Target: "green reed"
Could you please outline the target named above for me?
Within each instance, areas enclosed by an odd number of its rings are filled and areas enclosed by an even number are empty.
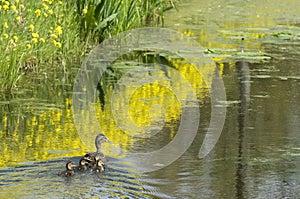
[[[100,42],[106,38],[123,31],[133,28],[149,25],[153,22],[152,26],[153,25],[157,25],[163,23],[163,13],[171,8],[175,7],[172,0],[109,0],[76,0],[77,12],[77,16],[80,22],[80,33],[84,39],[88,39],[92,38]]]

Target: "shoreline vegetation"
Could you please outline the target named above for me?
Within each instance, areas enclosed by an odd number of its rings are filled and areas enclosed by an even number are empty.
[[[111,36],[130,29],[146,26],[156,26],[163,25],[164,21],[164,12],[175,7],[174,0],[78,0],[74,1],[46,0],[15,0],[11,1],[5,0],[0,0],[0,48],[1,52],[0,57],[0,91],[12,92],[23,86],[18,84],[22,80],[33,76],[46,75],[50,71],[56,71],[69,72],[71,66],[80,63],[86,54],[98,44]]]

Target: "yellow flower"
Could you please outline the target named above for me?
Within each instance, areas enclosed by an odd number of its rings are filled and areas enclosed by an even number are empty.
[[[18,41],[18,37],[17,36],[13,36],[14,41],[17,42]]]
[[[33,31],[32,36],[34,38],[39,38],[39,34],[38,33],[34,33]]]
[[[47,13],[43,13],[43,14],[47,19],[48,15]]]
[[[16,19],[18,22],[21,22],[21,17],[19,16],[17,16]]]
[[[15,0],[16,3],[19,3],[19,0]]]
[[[2,35],[7,39],[8,39],[9,35],[5,33],[5,34]]]
[[[28,44],[26,45],[29,50],[31,47],[31,46],[32,45]]]
[[[43,38],[38,39],[41,41],[39,42],[45,43],[45,39]]]
[[[62,33],[62,27],[61,26],[57,26],[55,30],[55,32],[59,35],[63,34]]]
[[[58,2],[60,6],[61,5],[64,3],[61,1]]]
[[[56,41],[57,40],[53,40],[54,45],[59,48],[61,48],[62,44],[61,43]]]
[[[47,10],[49,9],[49,6],[44,3],[42,5],[46,11]]]
[[[84,16],[87,12],[87,7],[82,10],[82,13]]]
[[[12,5],[11,8],[15,13],[18,13],[18,11],[15,5]]]
[[[35,13],[38,18],[41,14],[41,10],[39,9],[38,8],[35,12]]]
[[[20,8],[22,9],[26,6],[24,4],[20,4]],[[30,10],[31,10],[31,9],[30,8]]]
[[[57,39],[59,37],[55,34],[51,34],[50,36],[55,39]]]
[[[6,22],[4,22],[4,28],[8,29],[6,28],[8,28],[8,23]]]
[[[51,10],[48,10],[48,14],[52,15],[53,14],[53,10],[49,9]]]
[[[29,27],[29,29],[33,32],[35,27],[34,26],[32,23]]]
[[[7,4],[3,5],[3,8],[6,12],[9,8],[9,5],[5,5]]]
[[[32,42],[35,43],[39,42],[38,41],[37,38],[32,38]]]
[[[5,1],[4,4],[8,6],[10,5],[10,2],[9,1]]]

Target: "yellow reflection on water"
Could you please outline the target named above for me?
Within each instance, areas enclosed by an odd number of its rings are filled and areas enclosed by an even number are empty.
[[[25,103],[22,109],[20,105],[16,105],[16,109],[12,114],[8,111],[3,114],[0,123],[0,137],[1,141],[0,146],[0,168],[7,167],[30,161],[42,161],[71,156],[79,156],[83,155],[88,151],[95,150],[94,141],[95,135],[101,132],[96,127],[92,128],[93,133],[89,140],[88,144],[82,142],[78,133],[73,121],[72,107],[70,98],[65,98],[65,104],[58,108],[55,105],[51,107],[39,105],[43,108],[37,108],[34,103]],[[150,126],[153,118],[164,117],[165,122],[176,121],[180,119],[181,107],[180,101],[169,86],[163,85],[155,81],[138,87],[129,85],[124,89],[119,90],[121,96],[125,96],[129,90],[134,91],[130,97],[129,104],[128,114],[133,122],[138,126]],[[112,111],[111,106],[116,106],[121,112],[126,102],[125,98],[118,100],[118,104],[110,104],[111,96],[105,96],[106,104],[102,110],[99,102],[95,103],[97,118],[101,127],[101,131],[113,142],[113,145],[107,144],[104,145],[104,150],[106,154],[117,158],[123,156],[127,151],[132,149],[135,141],[132,136],[125,133],[115,120]],[[214,64],[204,64],[200,70],[193,65],[182,61],[174,61],[173,65],[177,70],[189,83],[194,90],[200,100],[209,96],[208,92],[215,69]],[[180,94],[182,98],[188,98],[188,94],[175,79],[172,88],[180,90]],[[171,131],[169,132],[171,139],[176,133],[173,127],[170,127]],[[123,153],[115,153],[114,146],[119,147]],[[167,71],[170,74],[174,73],[174,68]],[[126,121],[130,119],[125,117],[120,119]],[[109,93],[113,92],[113,88],[109,88]],[[206,78],[204,82],[204,74]]]

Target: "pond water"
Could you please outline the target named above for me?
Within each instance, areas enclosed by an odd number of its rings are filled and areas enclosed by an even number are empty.
[[[83,133],[74,125],[72,103],[74,78],[78,71],[79,66],[74,66],[69,73],[55,73],[51,79],[46,77],[27,79],[24,83],[25,88],[9,96],[2,94],[0,102],[0,198],[157,198],[300,198],[300,61],[300,11],[299,2],[295,0],[281,1],[277,0],[253,1],[232,0],[226,1],[217,0],[212,2],[194,0],[182,1],[177,11],[172,10],[165,16],[165,27],[184,33],[186,37],[195,39],[205,50],[204,56],[215,61],[215,65],[208,64],[201,68],[201,73],[210,78],[205,83],[195,71],[192,63],[183,63],[181,59],[165,60],[159,62],[173,65],[168,68],[157,67],[151,70],[140,67],[127,71],[129,67],[138,63],[129,59],[118,68],[126,72],[126,82],[119,81],[119,87],[108,84],[95,104],[97,112],[97,118],[102,130],[113,143],[102,146],[109,159],[106,172],[99,174],[90,172],[78,173],[68,179],[57,176],[58,172],[64,170],[67,161],[77,162],[85,152],[94,150],[94,136],[101,131],[95,127],[87,125],[92,132]],[[127,158],[129,153],[155,151],[173,141],[185,120],[178,95],[193,101],[194,97],[187,97],[189,89],[183,88],[175,81],[173,89],[159,85],[148,79],[153,77],[163,82],[175,76],[174,68],[178,71],[189,81],[196,93],[200,108],[200,120],[196,117],[188,118],[189,122],[199,124],[198,131],[187,151],[172,163],[152,172],[140,173],[142,168],[131,166],[137,162],[132,158]],[[219,102],[219,106],[226,109],[226,117],[222,132],[216,144],[207,156],[199,159],[199,150],[210,127],[210,119],[213,109],[210,90],[216,70],[222,78],[226,92],[226,101]],[[154,127],[142,137],[133,137],[140,126],[149,126]],[[113,96],[109,95],[115,91],[127,97],[119,97],[112,103]],[[127,107],[129,115],[124,114],[122,108],[126,103],[130,103]],[[111,110],[116,110],[121,117],[115,121],[115,113]],[[136,126],[127,123],[128,118],[136,122]],[[144,85],[140,87],[137,80],[144,80]],[[194,126],[185,127],[188,132]],[[188,105],[194,106],[194,102],[187,102]],[[173,155],[166,153],[166,159]],[[106,81],[116,81],[109,77]],[[99,101],[106,102],[102,107]],[[83,136],[90,142],[85,143]],[[158,118],[157,123],[151,118]],[[150,132],[156,132],[155,137]],[[172,92],[176,90],[176,96]]]

